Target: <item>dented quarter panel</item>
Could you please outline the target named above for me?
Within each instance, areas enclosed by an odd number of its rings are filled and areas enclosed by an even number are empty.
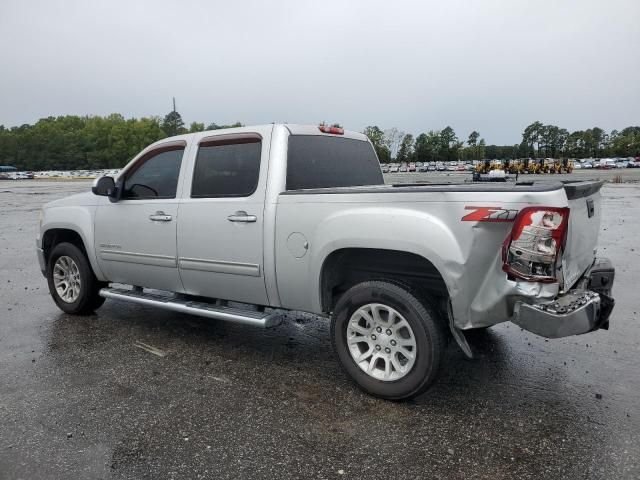
[[[510,319],[516,301],[524,299],[528,302],[549,301],[558,294],[558,285],[510,281],[502,270],[501,248],[513,222],[461,221],[469,212],[468,205],[518,210],[526,206],[539,205],[562,207],[567,205],[567,197],[561,187],[556,190],[537,192],[517,191],[481,192],[437,191],[431,192],[367,193],[280,195],[277,206],[275,251],[279,294],[284,307],[321,313],[320,283],[322,264],[329,254],[341,248],[370,248],[406,251],[423,256],[439,270],[446,284],[451,300],[455,326],[462,329],[492,325]],[[309,254],[296,259],[286,248],[286,239],[294,230],[308,238]]]

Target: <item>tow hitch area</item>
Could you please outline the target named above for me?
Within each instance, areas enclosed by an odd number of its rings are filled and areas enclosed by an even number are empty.
[[[597,329],[604,320],[601,315],[602,309],[601,299],[598,293],[586,291],[571,291],[550,304],[540,305],[531,305],[519,302],[516,306],[513,322],[525,329],[543,337],[552,338],[557,338],[586,333]]]
[[[607,258],[597,258],[592,266],[577,284],[580,287],[569,291],[550,303],[533,305],[521,302],[516,302],[512,322],[533,333],[548,338],[558,338],[587,333],[601,328],[608,329],[609,325],[609,318],[615,303],[614,299],[610,296],[615,274],[615,270]]]
[[[600,328],[609,328],[609,319],[614,303],[613,299],[607,295],[583,290],[571,290],[554,302],[543,305],[531,305],[520,302],[516,304],[514,316],[512,322],[539,336],[550,338],[559,338],[591,332]]]

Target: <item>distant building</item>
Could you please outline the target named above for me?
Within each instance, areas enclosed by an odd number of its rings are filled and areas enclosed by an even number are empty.
[[[0,164],[0,173],[5,172],[13,172],[17,171],[17,168],[12,166],[1,166]]]

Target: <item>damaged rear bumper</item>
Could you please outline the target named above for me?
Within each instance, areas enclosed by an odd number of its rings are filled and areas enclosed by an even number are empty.
[[[615,271],[608,259],[596,259],[591,268],[576,285],[575,289],[569,291],[549,303],[532,305],[522,302],[516,303],[512,322],[533,333],[548,338],[557,338],[587,333],[602,328],[608,328],[609,317],[615,303],[611,295]]]

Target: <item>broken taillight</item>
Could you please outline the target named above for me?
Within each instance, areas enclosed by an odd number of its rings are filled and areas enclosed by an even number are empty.
[[[513,277],[529,281],[550,283],[559,280],[556,274],[566,237],[570,210],[566,208],[552,207],[526,207],[519,212],[515,220],[511,232],[504,242],[502,254],[503,260],[503,270]]]

